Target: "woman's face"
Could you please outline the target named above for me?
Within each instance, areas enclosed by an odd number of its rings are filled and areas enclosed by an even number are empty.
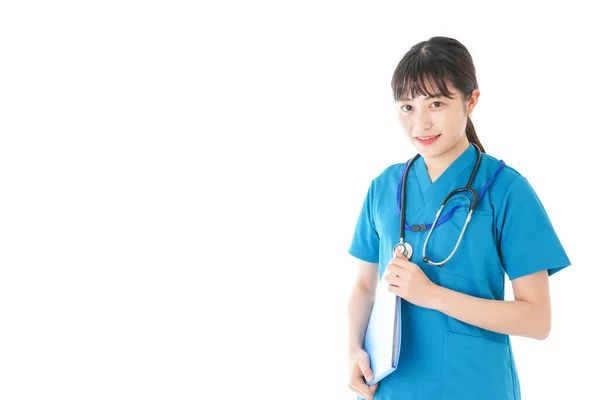
[[[475,88],[469,101],[465,102],[463,96],[451,83],[447,82],[447,86],[451,94],[452,99],[440,94],[434,97],[428,97],[421,95],[415,98],[407,98],[399,100],[396,104],[397,113],[399,121],[420,155],[426,159],[435,158],[447,153],[463,141],[466,141],[466,131],[467,118],[476,104],[479,94],[479,90]],[[439,93],[435,88],[427,87],[429,93]]]

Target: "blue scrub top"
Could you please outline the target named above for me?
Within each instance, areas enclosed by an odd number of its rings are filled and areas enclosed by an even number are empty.
[[[510,280],[544,270],[551,275],[571,264],[542,204],[527,180],[507,164],[498,174],[479,201],[456,253],[442,268],[428,265],[422,261],[422,247],[429,231],[414,232],[405,229],[405,240],[413,246],[414,252],[411,261],[420,267],[432,282],[450,289],[481,298],[504,300],[505,273]],[[480,328],[460,321],[435,310],[418,307],[402,299],[402,333],[399,367],[379,383],[374,399],[379,400],[510,400],[520,400],[520,387],[509,336]],[[404,163],[389,166],[371,182],[359,216],[349,250],[350,254],[361,260],[378,264],[381,278],[393,254],[393,247],[399,240],[400,222],[396,194]],[[443,200],[450,191],[466,185],[477,158],[476,150],[471,144],[435,182],[431,182],[423,159],[419,157],[409,171],[406,189],[406,221],[408,225],[432,223]],[[467,207],[459,207],[448,222],[435,227],[427,247],[427,256],[433,261],[442,261],[450,254],[461,231],[468,212]],[[478,193],[498,168],[500,161],[483,153],[481,164],[472,186]],[[444,214],[458,202],[466,203],[469,195],[459,196],[444,208]]]

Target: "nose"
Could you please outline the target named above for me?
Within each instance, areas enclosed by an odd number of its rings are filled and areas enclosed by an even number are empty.
[[[421,110],[417,113],[416,118],[416,126],[419,130],[420,131],[425,131],[431,128],[433,124],[432,123],[430,116],[427,110]]]

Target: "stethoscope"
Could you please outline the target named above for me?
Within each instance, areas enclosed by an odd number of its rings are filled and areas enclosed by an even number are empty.
[[[451,259],[457,250],[461,242],[467,226],[471,220],[472,214],[477,204],[478,199],[478,195],[471,186],[474,178],[479,168],[482,156],[481,151],[477,145],[471,143],[477,151],[477,159],[472,171],[466,187],[456,189],[450,192],[444,199],[440,208],[437,212],[433,223],[426,238],[422,251],[422,261],[430,265],[441,267]],[[445,206],[454,195],[463,192],[467,192],[471,193],[473,199],[469,207],[469,211],[458,239],[452,251],[448,257],[440,262],[435,262],[429,259],[426,255],[426,248],[431,235]],[[395,257],[396,248],[410,260],[413,254],[413,249],[411,245],[404,240],[405,229],[406,193],[406,185],[408,173],[413,164],[421,156],[418,154],[412,158],[406,167],[402,176],[401,187],[400,218],[400,241],[393,247],[392,257]],[[484,187],[483,193],[491,181],[496,176],[500,169],[505,165],[503,161],[500,166],[490,181]],[[427,230],[426,226],[422,224],[417,226],[417,230]]]

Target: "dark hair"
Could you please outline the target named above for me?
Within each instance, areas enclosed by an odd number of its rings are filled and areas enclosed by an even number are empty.
[[[475,69],[472,58],[466,47],[458,41],[451,38],[438,36],[414,45],[404,56],[395,69],[391,83],[395,102],[407,97],[414,97],[418,95],[433,96],[434,94],[427,91],[425,82],[428,82],[431,87],[437,89],[444,96],[452,98],[446,84],[446,79],[457,89],[461,92],[466,102],[470,99],[473,90],[478,88]],[[468,141],[475,144],[485,153],[484,149],[476,134],[475,129],[470,117],[467,120],[466,133]]]

